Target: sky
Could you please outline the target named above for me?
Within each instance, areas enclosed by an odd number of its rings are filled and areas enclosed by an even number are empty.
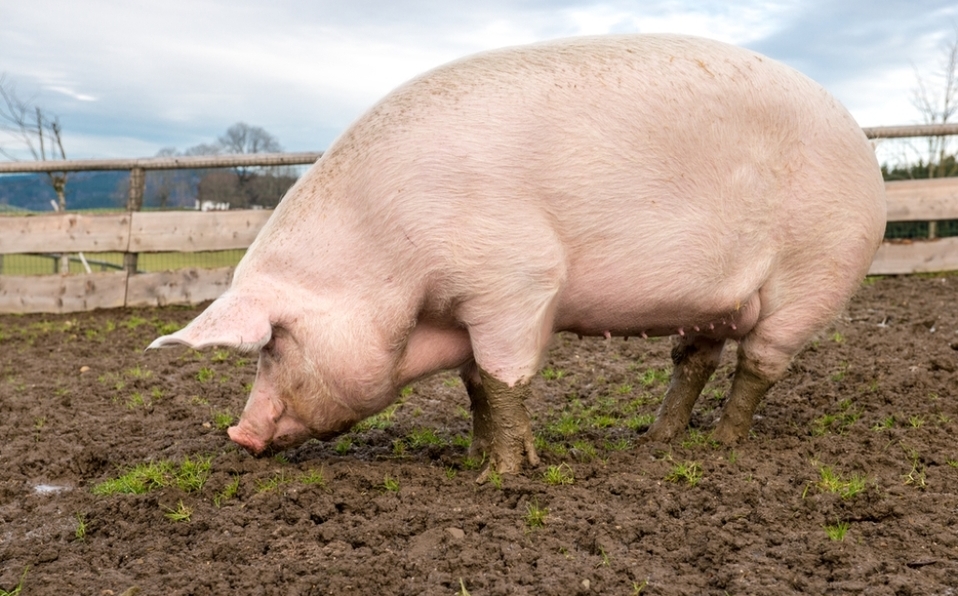
[[[921,123],[921,115],[912,103],[917,71],[931,83],[958,31],[958,3],[953,0],[785,0],[772,2],[659,0],[635,1],[541,0],[446,2],[423,0],[0,0],[0,74],[18,95],[60,118],[68,158],[149,157],[164,148],[184,149],[215,140],[237,121],[265,128],[288,151],[320,151],[376,101],[405,80],[455,58],[488,49],[574,35],[668,32],[705,36],[750,48],[804,72],[834,94],[863,126]],[[0,136],[0,148],[27,158],[13,140]]]

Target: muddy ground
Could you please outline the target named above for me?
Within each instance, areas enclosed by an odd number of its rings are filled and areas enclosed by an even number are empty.
[[[275,458],[254,459],[230,443],[223,428],[241,411],[256,368],[253,358],[224,351],[142,350],[155,336],[186,324],[199,309],[117,310],[62,316],[1,316],[0,334],[0,590],[24,594],[500,594],[955,594],[958,590],[958,307],[958,276],[868,279],[843,316],[803,351],[760,407],[750,439],[730,450],[707,440],[734,362],[733,348],[697,405],[690,431],[671,445],[638,443],[667,383],[669,340],[603,340],[558,336],[530,402],[542,466],[477,487],[477,462],[466,457],[470,424],[464,390],[454,373],[439,375],[405,390],[400,405],[332,444],[309,443]],[[132,495],[114,481],[150,464],[158,471]]]

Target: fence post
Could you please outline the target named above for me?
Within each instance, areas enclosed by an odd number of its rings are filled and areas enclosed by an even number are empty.
[[[129,190],[127,208],[131,218],[133,212],[141,210],[142,206],[145,186],[145,170],[141,167],[137,166],[130,169]],[[133,274],[137,273],[138,254],[134,252],[127,252],[124,256],[124,268],[129,274]]]

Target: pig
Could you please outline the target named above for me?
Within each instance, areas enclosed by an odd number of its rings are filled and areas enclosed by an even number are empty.
[[[222,346],[259,354],[258,372],[244,411],[228,437],[255,455],[291,448],[310,438],[329,439],[394,402],[401,387],[437,371],[459,368],[473,413],[473,452],[487,455],[479,480],[539,463],[525,401],[553,334],[561,330],[585,336],[674,336],[673,375],[647,440],[670,441],[689,424],[693,405],[730,339],[737,343],[737,365],[729,394],[711,435],[727,445],[747,437],[756,406],[807,341],[835,318],[861,282],[883,237],[886,214],[883,180],[871,146],[852,116],[818,84],[787,66],[753,52],[711,40],[677,35],[628,35],[571,38],[485,52],[438,67],[398,87],[352,124],[287,193],[236,268],[229,289],[184,329],[154,340],[150,348],[182,344],[195,349]]]

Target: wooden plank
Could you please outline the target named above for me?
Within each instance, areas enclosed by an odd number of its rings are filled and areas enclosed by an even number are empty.
[[[236,249],[245,249],[250,245],[271,214],[272,210],[200,211],[140,212],[133,214],[130,243],[129,252],[189,252]]]
[[[922,221],[952,219],[958,219],[958,177],[900,181],[886,182],[886,194],[888,202],[888,221]]]
[[[868,138],[905,138],[910,137],[954,135],[958,134],[958,124],[952,123],[940,124],[907,125],[891,126],[866,127],[862,130]]]
[[[56,275],[34,276],[12,276],[0,275],[0,313],[65,313],[89,311],[98,308],[114,308],[124,306],[127,273],[121,271],[67,276]]]
[[[322,152],[298,152],[296,153],[266,153],[178,156],[125,159],[91,159],[35,161],[0,162],[0,173],[60,172],[87,171],[115,171],[139,168],[147,170],[197,169],[231,167],[273,166],[294,165],[309,165],[314,163],[322,156]]]
[[[73,213],[26,216],[0,216],[0,254],[9,254],[39,252],[47,253],[56,252],[102,252],[127,251],[129,240],[130,215],[126,213],[97,215]]]
[[[195,304],[217,298],[229,288],[234,267],[213,269],[182,269],[174,271],[141,274],[130,276],[127,292],[126,306],[164,306],[170,304]]]
[[[933,272],[958,270],[958,237],[949,237],[935,240],[907,242],[883,242],[873,260],[869,274],[905,274],[921,272]]]

